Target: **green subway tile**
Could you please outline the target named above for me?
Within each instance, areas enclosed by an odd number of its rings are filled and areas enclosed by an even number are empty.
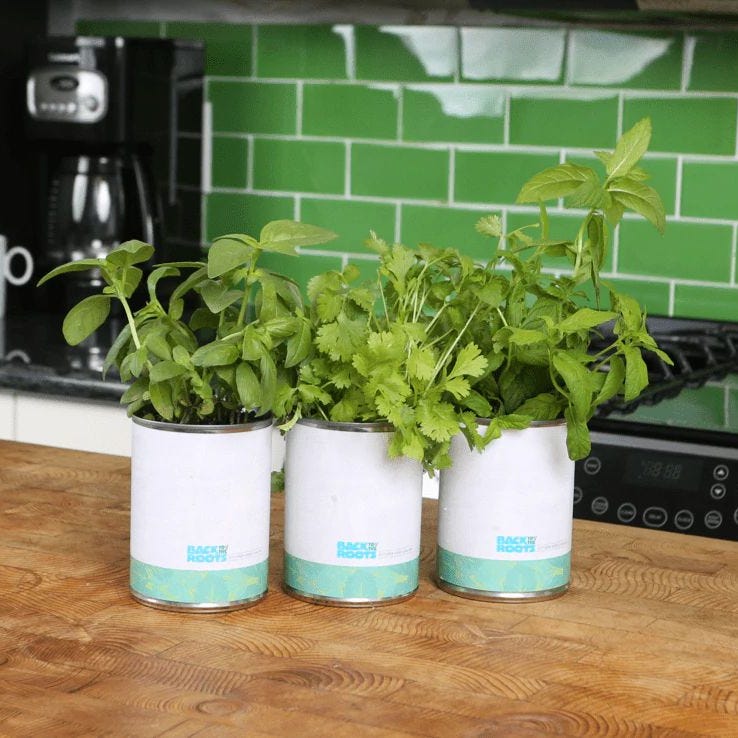
[[[594,30],[575,30],[570,34],[567,76],[571,84],[651,89],[681,89],[683,39],[681,33],[623,33]]]
[[[582,223],[582,216],[559,213],[549,211],[549,238],[553,240],[574,240]],[[508,213],[506,228],[507,233],[528,226],[534,226],[525,229],[525,233],[534,238],[539,238],[541,234],[537,225],[539,221],[538,211],[533,211],[529,214],[523,213]],[[553,269],[564,269],[571,270],[573,266],[570,260],[566,257],[546,256],[543,261],[544,266]],[[613,264],[612,247],[607,251],[602,269],[604,273],[612,270]]]
[[[341,143],[307,141],[299,140],[277,140],[256,138],[254,142],[253,185],[255,189],[270,190],[284,190],[306,192],[338,194],[344,192],[345,168],[345,146]]]
[[[738,33],[733,32],[723,34],[710,32],[698,35],[689,40],[694,44],[691,68],[689,72],[687,88],[691,90],[710,91],[738,91],[738,76],[736,72],[738,65]]]
[[[734,155],[736,143],[736,117],[738,110],[738,102],[734,99],[718,97],[692,97],[688,98],[626,98],[624,102],[623,123],[625,131],[643,117],[651,117],[653,127],[653,134],[650,149],[654,151],[724,155]]]
[[[646,157],[639,163],[639,167],[645,171],[649,176],[645,183],[658,192],[664,205],[665,210],[668,215],[675,214],[676,200],[677,158],[662,158]],[[567,161],[593,168],[603,179],[605,175],[604,165],[594,156],[581,155],[567,157]]]
[[[669,222],[663,236],[649,223],[643,220],[628,219],[621,222],[618,253],[618,271],[622,273],[719,282],[728,282],[730,278],[732,227],[721,225]]]
[[[505,92],[478,85],[424,85],[406,88],[403,100],[403,139],[409,141],[441,141],[483,143],[503,143],[504,137]]]
[[[78,20],[76,24],[76,33],[80,35],[97,36],[157,37],[160,37],[161,25],[158,21],[143,21],[114,19],[112,20]]]
[[[395,208],[392,204],[349,200],[311,199],[306,198],[301,201],[301,220],[330,229],[338,234],[338,238],[317,248],[353,253],[369,253],[363,245],[372,230],[388,241],[393,241],[395,218]]]
[[[510,101],[510,143],[515,144],[596,148],[613,147],[616,140],[618,104],[617,96],[607,93],[572,92],[554,95],[515,92]]]
[[[686,285],[677,284],[675,288],[674,314],[678,316],[738,322],[738,288],[732,287],[713,287]]]
[[[246,139],[214,136],[212,140],[212,168],[211,183],[213,187],[245,188],[247,183],[248,143]]]
[[[206,208],[207,215],[206,238],[208,242],[218,236],[229,233],[244,233],[257,236],[264,224],[273,220],[294,218],[294,204],[292,198],[238,194],[212,193],[207,195]]]
[[[524,182],[542,169],[559,164],[559,155],[497,152],[458,151],[455,160],[455,177],[454,186],[455,200],[459,202],[472,202],[502,204],[513,204]]]
[[[209,98],[212,103],[213,115],[213,128],[215,132],[286,134],[296,134],[296,90],[294,84],[278,83],[260,83],[241,81],[211,81],[209,87]]]
[[[372,144],[356,144],[352,146],[351,177],[351,190],[353,194],[378,196],[396,198],[445,200],[448,196],[448,181],[449,153],[444,150],[376,145]]]
[[[446,207],[434,207],[406,205],[402,207],[401,226],[401,241],[409,246],[414,246],[420,243],[427,243],[433,246],[442,248],[451,247],[477,260],[489,260],[495,253],[497,240],[479,234],[475,229],[475,225],[479,219],[488,213],[484,212]]]
[[[252,26],[244,24],[228,23],[167,22],[165,28],[167,37],[196,38],[205,42],[205,67],[207,75],[247,76],[252,74]]]
[[[721,387],[709,386],[704,386],[696,389],[687,388],[682,390],[677,397],[651,406],[644,405],[640,407],[632,414],[628,414],[627,418],[636,421],[664,423],[693,428],[719,429],[725,427],[725,404],[724,391]]]
[[[460,32],[461,54],[461,75],[464,80],[526,83],[549,83],[554,84],[562,82],[566,39],[566,29],[496,28],[462,28]]]
[[[346,79],[346,40],[334,26],[322,25],[264,25],[258,27],[256,74],[260,77],[320,79]]]
[[[341,257],[304,254],[294,256],[272,253],[265,253],[260,257],[259,264],[266,268],[294,279],[300,287],[304,297],[306,297],[306,288],[309,281],[313,276],[329,270],[340,270],[342,263]]]
[[[403,25],[399,26],[355,26],[355,31],[356,79],[384,81],[413,81],[452,80],[456,72],[458,51],[458,31],[452,27]]]
[[[681,211],[683,215],[710,218],[720,218],[738,220],[738,162],[684,162],[683,169]]]
[[[670,288],[667,282],[654,282],[642,280],[634,280],[619,278],[609,278],[605,280],[605,286],[610,285],[617,291],[635,298],[649,316],[661,316],[668,315],[669,311]]]
[[[392,89],[375,86],[364,86],[344,84],[305,84],[303,92],[303,115],[302,132],[307,135],[365,138],[397,139],[398,100],[396,92]]]

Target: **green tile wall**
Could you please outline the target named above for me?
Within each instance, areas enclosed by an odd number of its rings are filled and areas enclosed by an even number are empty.
[[[593,162],[591,148],[611,148],[617,136],[639,118],[650,115],[655,130],[646,166],[669,214],[663,238],[644,222],[629,215],[614,236],[605,278],[642,301],[650,313],[738,320],[736,250],[738,239],[738,33],[512,27],[273,25],[178,22],[79,21],[79,32],[200,38],[206,43],[206,92],[212,111],[210,190],[205,194],[203,240],[234,230],[256,232],[271,218],[298,218],[332,228],[340,234],[334,242],[310,250],[306,259],[280,259],[273,266],[287,269],[304,284],[312,273],[351,262],[370,275],[374,258],[362,246],[371,229],[387,239],[455,245],[479,260],[487,258],[493,245],[474,231],[479,216],[496,211],[510,229],[535,219],[536,209],[513,204],[519,187],[531,173],[564,160]],[[552,208],[552,229],[564,236],[573,220]],[[548,267],[559,271],[564,265],[553,260]]]

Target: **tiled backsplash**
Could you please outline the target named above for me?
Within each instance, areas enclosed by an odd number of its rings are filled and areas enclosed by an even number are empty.
[[[313,272],[351,262],[369,267],[372,259],[361,244],[371,228],[387,239],[455,246],[482,260],[492,244],[474,232],[476,218],[491,211],[502,214],[508,229],[533,220],[537,209],[513,204],[519,187],[531,173],[565,159],[592,160],[592,149],[611,149],[618,135],[643,116],[651,116],[654,128],[652,147],[645,163],[669,213],[663,238],[645,221],[627,216],[614,241],[606,275],[643,302],[650,313],[738,320],[736,245],[738,229],[738,34],[641,31],[628,33],[578,29],[249,25],[80,21],[79,32],[175,36],[205,39],[207,46],[207,95],[212,105],[212,168],[206,202],[206,238],[239,230],[255,232],[270,218],[295,218],[333,228],[341,237],[304,258],[274,257],[274,262],[304,281]],[[571,237],[571,218],[553,210],[552,227]]]

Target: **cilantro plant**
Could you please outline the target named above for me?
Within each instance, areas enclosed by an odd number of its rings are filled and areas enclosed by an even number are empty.
[[[127,322],[107,354],[104,371],[116,366],[123,381],[131,383],[122,398],[130,415],[177,423],[206,424],[233,424],[270,413],[281,417],[292,403],[296,368],[310,351],[310,328],[298,287],[292,280],[258,265],[262,252],[296,255],[296,247],[323,243],[336,236],[330,230],[286,220],[266,224],[257,239],[246,234],[231,234],[214,239],[205,261],[164,263],[150,271],[146,280],[147,298],[139,309],[133,307],[144,272],[140,266],[152,258],[155,247],[136,240],[125,242],[103,258],[74,261],[51,270],[38,284],[62,274],[91,269],[98,270],[105,284],[100,294],[88,296],[75,305],[64,319],[63,334],[68,344],[77,345],[107,321],[113,300],[120,303]],[[166,301],[159,297],[157,288],[162,279],[178,280]]]
[[[617,225],[627,209],[646,218],[662,233],[665,225],[664,209],[657,192],[644,182],[648,176],[638,163],[650,144],[651,122],[645,118],[623,135],[612,152],[596,152],[605,169],[604,178],[588,167],[569,162],[544,170],[524,184],[516,201],[523,203],[540,203],[540,222],[505,235],[496,216],[481,219],[476,227],[481,233],[500,239],[495,255],[487,265],[475,268],[487,277],[496,297],[478,308],[466,332],[488,362],[484,373],[474,379],[471,390],[481,409],[482,399],[488,406],[482,416],[493,419],[482,438],[462,404],[456,411],[464,414],[463,429],[471,446],[481,449],[508,427],[523,428],[535,420],[566,419],[568,452],[572,460],[586,456],[591,448],[587,423],[599,405],[621,393],[627,401],[636,397],[649,382],[642,350],[656,352],[666,363],[672,363],[647,332],[645,315],[636,301],[602,282],[600,274],[609,243],[609,229]],[[554,240],[549,237],[548,214],[544,201],[564,199],[566,206],[585,211],[581,222],[572,240]],[[545,258],[567,257],[571,266],[567,274],[556,275],[543,267]],[[612,327],[604,346],[592,353],[592,340],[605,323]],[[608,291],[608,306],[601,305],[602,287]],[[473,313],[468,305],[460,308],[464,315]]]
[[[332,271],[316,276],[308,286],[313,337],[312,351],[299,370],[294,414],[286,430],[302,415],[340,422],[390,422],[395,430],[390,446],[390,456],[402,455],[419,460],[430,470],[448,466],[450,439],[459,432],[461,417],[454,404],[475,406],[478,395],[472,393],[470,381],[483,375],[487,361],[466,334],[476,312],[473,308],[467,316],[449,300],[458,289],[469,284],[468,302],[476,301],[474,280],[478,280],[472,260],[451,249],[442,250],[423,245],[413,250],[397,243],[391,246],[373,235],[366,244],[380,256],[376,281],[367,286],[356,283],[360,271],[350,264],[342,272]]]

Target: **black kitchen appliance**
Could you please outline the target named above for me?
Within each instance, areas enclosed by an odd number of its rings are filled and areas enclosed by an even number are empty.
[[[708,321],[667,318],[649,318],[649,330],[674,363],[672,367],[652,355],[645,354],[649,369],[650,386],[635,402],[611,401],[591,420],[592,450],[588,458],[576,463],[574,517],[727,539],[738,540],[738,324]]]
[[[24,142],[30,154],[35,202],[34,231],[28,246],[34,257],[37,276],[66,261],[103,256],[123,241],[137,238],[157,245],[157,259],[183,258],[200,248],[200,178],[203,66],[203,49],[199,42],[165,39],[78,36],[37,38],[28,44],[25,86]],[[15,297],[21,305],[59,310],[69,308],[88,292],[100,290],[99,275],[85,270],[76,280],[53,280],[46,289],[36,289],[31,282]]]

